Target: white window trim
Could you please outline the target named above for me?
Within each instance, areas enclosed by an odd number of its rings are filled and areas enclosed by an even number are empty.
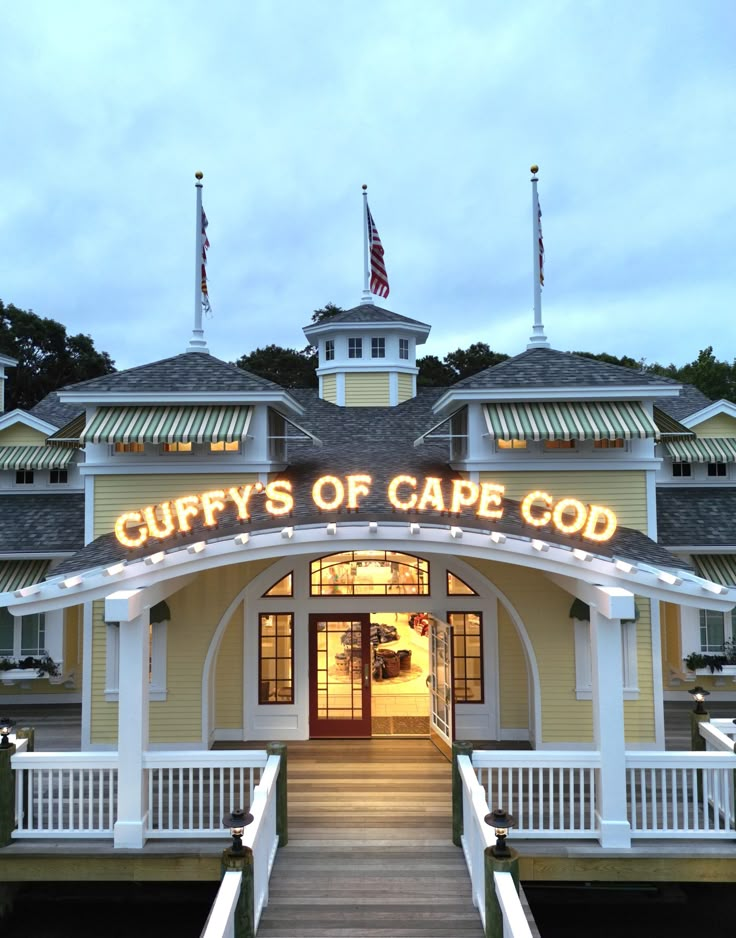
[[[588,620],[573,619],[575,655],[576,700],[592,700],[592,668],[590,634],[590,624]],[[623,672],[622,676],[624,700],[639,700],[637,645],[636,621],[621,622],[621,629]]]
[[[149,701],[165,701],[167,697],[167,621],[152,624],[152,668],[151,681],[149,685]],[[108,623],[106,639],[106,671],[104,697],[106,701],[111,702],[119,701],[119,625],[115,623]]]

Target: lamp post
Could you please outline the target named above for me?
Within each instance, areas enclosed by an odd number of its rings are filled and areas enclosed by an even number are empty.
[[[0,749],[6,749],[10,748],[11,744],[9,741],[8,737],[15,727],[15,723],[12,719],[6,718],[0,718]]]
[[[252,815],[246,812],[241,808],[236,808],[231,813],[224,816],[222,822],[225,827],[229,828],[233,841],[232,847],[228,851],[235,856],[242,856],[244,852],[242,841],[245,827],[251,823],[254,819]]]
[[[709,691],[698,685],[688,691],[695,703],[695,708],[690,712],[691,732],[691,751],[706,751],[705,739],[700,734],[700,724],[709,720],[709,715],[704,706],[705,698],[710,695]]]
[[[513,827],[515,823],[515,819],[503,810],[498,808],[485,816],[485,823],[494,828],[496,836],[496,844],[491,849],[492,855],[498,859],[508,859],[513,856],[506,842],[509,828]]]
[[[696,686],[688,691],[688,692],[697,704],[693,712],[699,715],[707,714],[703,705],[706,697],[710,695],[709,691],[700,686]]]

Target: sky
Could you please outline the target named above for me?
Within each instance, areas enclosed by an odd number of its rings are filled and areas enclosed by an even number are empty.
[[[736,153],[736,5],[730,0],[673,3],[669,0],[515,0],[314,0],[106,1],[29,0],[0,6],[0,300],[62,322],[71,334],[86,333],[123,368],[184,352],[193,329],[195,298],[195,171],[202,171],[210,246],[207,269],[213,315],[203,322],[210,352],[228,362],[270,343],[302,349],[313,310],[331,302],[347,309],[359,304],[363,285],[362,193],[364,182],[385,253],[391,295],[379,305],[431,325],[430,338],[418,353],[442,356],[479,341],[513,356],[526,348],[533,322],[533,257],[530,164],[538,163],[545,255],[543,322],[551,347],[631,356],[649,362],[686,364],[708,345],[729,362],[736,354],[734,223],[736,204],[731,163]]]

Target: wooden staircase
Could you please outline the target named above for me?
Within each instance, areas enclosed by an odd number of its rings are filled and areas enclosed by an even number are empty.
[[[258,931],[260,938],[330,938],[334,936],[441,938],[482,938],[483,932],[478,912],[472,905],[469,880],[462,854],[451,842],[451,776],[449,762],[426,739],[315,740],[288,744],[289,844],[278,853],[271,879],[269,904],[263,914]]]

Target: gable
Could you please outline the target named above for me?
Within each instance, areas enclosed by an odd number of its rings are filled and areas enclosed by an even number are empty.
[[[28,426],[20,422],[0,430],[0,446],[32,446],[36,445],[41,446],[45,444],[46,437],[46,433]]]
[[[693,424],[691,428],[695,431],[698,437],[703,438],[732,438],[736,437],[736,418],[724,413],[711,417],[698,424]]]

